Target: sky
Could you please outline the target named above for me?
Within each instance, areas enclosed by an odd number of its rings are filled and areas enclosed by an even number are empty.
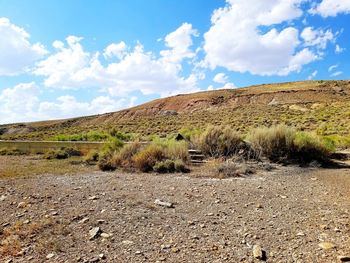
[[[110,112],[134,106],[157,98],[193,92],[226,88],[231,89],[257,84],[306,80],[350,79],[350,0],[164,0],[49,0],[0,0],[0,124],[66,118]]]

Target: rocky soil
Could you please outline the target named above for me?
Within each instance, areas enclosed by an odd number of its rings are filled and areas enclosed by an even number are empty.
[[[56,176],[48,175],[0,180],[0,262],[262,262],[346,262],[350,256],[350,169],[303,169],[295,167],[279,167],[278,169],[243,178],[221,179],[204,178],[181,175],[153,175],[92,172],[88,174]]]

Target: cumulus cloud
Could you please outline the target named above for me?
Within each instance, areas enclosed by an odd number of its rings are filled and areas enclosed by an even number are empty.
[[[198,36],[197,30],[193,29],[191,24],[187,23],[184,23],[177,29],[173,32],[169,34],[165,38],[165,42],[166,46],[171,49],[161,51],[160,53],[164,60],[176,63],[180,62],[186,58],[193,58],[196,54],[189,48],[193,45],[192,36]]]
[[[126,53],[127,46],[125,42],[123,41],[119,42],[121,43],[113,43],[106,47],[103,54],[105,58],[111,58],[116,57],[120,59],[122,59]]]
[[[115,100],[107,96],[100,96],[95,98],[89,102],[81,102],[77,100],[74,96],[67,95],[59,97],[53,102],[41,102],[38,106],[37,114],[43,118],[47,119],[58,118],[65,118],[77,116],[84,116],[93,114],[97,114],[116,111],[126,106],[128,100],[124,99]]]
[[[205,57],[204,64],[212,69],[219,67],[223,67],[229,70],[243,73],[248,72],[259,75],[286,75],[294,71],[298,71],[306,64],[319,58],[309,48],[298,50],[300,46],[299,33],[298,29],[291,26],[283,26],[278,29],[276,25],[287,22],[300,17],[303,13],[300,6],[303,0],[274,0],[264,1],[242,0],[227,0],[227,7],[216,9],[211,17],[212,25],[208,32],[204,34],[205,43],[204,44]]]
[[[34,108],[39,102],[38,96],[40,92],[38,86],[33,82],[29,83],[23,83],[19,84],[12,88],[3,89],[0,93],[0,123],[12,123],[27,120],[34,119],[35,115]]]
[[[89,115],[110,112],[125,108],[135,103],[136,97],[132,97],[128,99],[124,98],[114,99],[108,96],[99,96],[87,102],[78,101],[75,97],[68,95],[59,97],[54,101],[41,101],[40,98],[41,92],[39,87],[33,82],[29,83],[22,83],[10,88],[6,88],[0,92],[0,123],[11,123],[27,121],[35,121],[43,119],[55,119]]]
[[[331,30],[324,31],[321,29],[314,29],[311,27],[307,27],[302,31],[301,36],[304,41],[304,45],[307,46],[315,46],[321,49],[325,49],[326,48],[328,43],[333,41],[335,40],[335,36]]]
[[[106,89],[111,95],[116,96],[124,95],[133,91],[138,90],[145,94],[160,94],[164,96],[181,93],[186,93],[199,90],[197,83],[201,76],[194,72],[186,77],[182,75],[182,69],[184,61],[193,57],[195,54],[190,48],[192,44],[192,37],[197,34],[190,24],[185,23],[176,30],[165,37],[165,42],[168,49],[161,51],[157,57],[154,53],[145,51],[143,46],[139,43],[133,48],[128,47],[124,42],[110,45],[104,50],[104,56],[108,58],[116,57],[118,59],[110,62],[106,65],[103,65],[98,52],[92,54],[84,50],[81,42],[81,38],[71,36],[66,39],[67,45],[60,44],[56,41],[54,45],[57,49],[55,53],[44,60],[38,63],[34,74],[46,77],[44,82],[46,87],[57,88],[71,88],[98,87]]]
[[[12,24],[10,20],[4,17],[0,17],[0,76],[10,76],[25,72],[29,68],[33,65],[34,62],[42,58],[48,52],[43,45],[38,43],[31,44],[29,40],[30,36],[24,29]]]
[[[342,13],[346,14],[350,13],[350,1],[348,0],[323,0],[320,4],[316,5],[308,11],[312,14],[318,14],[322,16],[323,17],[336,16],[337,14]]]
[[[214,76],[213,81],[217,83],[224,84],[228,82],[228,77],[223,73],[219,73]]]

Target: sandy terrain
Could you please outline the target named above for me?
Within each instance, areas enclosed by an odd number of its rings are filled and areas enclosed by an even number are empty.
[[[280,167],[275,170],[243,178],[223,179],[194,178],[187,175],[159,175],[110,173],[94,172],[75,175],[70,174],[59,176],[47,175],[13,179],[0,179],[0,262],[258,262],[262,260],[269,262],[341,262],[338,256],[350,256],[350,169],[303,169],[295,167]],[[254,245],[260,245],[267,258],[260,259],[254,258],[253,249]],[[173,203],[173,208],[162,207],[154,203],[156,199]],[[260,249],[255,247],[258,255]]]

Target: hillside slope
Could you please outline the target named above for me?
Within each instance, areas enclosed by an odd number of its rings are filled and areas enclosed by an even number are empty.
[[[177,131],[182,128],[203,128],[209,124],[218,125],[230,125],[242,132],[246,132],[252,127],[282,123],[295,126],[300,129],[315,130],[322,134],[349,134],[350,128],[350,81],[304,81],[296,82],[253,86],[239,89],[209,91],[177,96],[155,100],[145,104],[117,112],[71,119],[20,124],[6,125],[0,126],[1,139],[44,139],[59,133],[75,133],[84,131],[115,128],[122,131],[143,134],[158,134],[162,135]]]

